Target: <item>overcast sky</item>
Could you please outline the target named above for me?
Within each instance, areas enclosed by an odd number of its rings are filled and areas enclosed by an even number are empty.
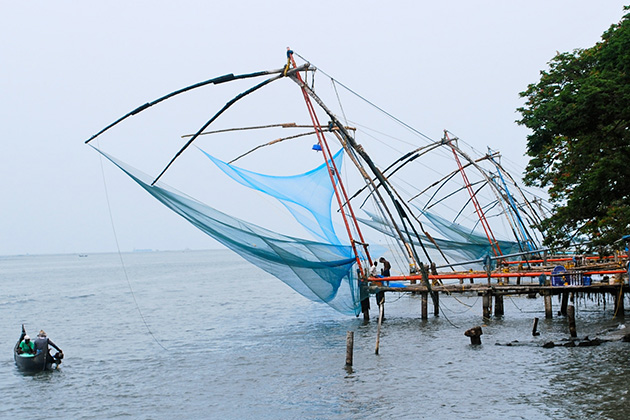
[[[488,145],[501,149],[505,157],[523,166],[527,130],[513,123],[519,116],[514,110],[523,103],[517,94],[537,79],[555,53],[593,46],[604,31],[623,16],[623,1],[550,0],[512,1],[325,1],[309,2],[257,1],[223,2],[201,1],[41,1],[21,2],[1,0],[0,27],[0,192],[0,255],[116,251],[109,207],[121,249],[205,249],[217,246],[215,242],[153,201],[128,180],[105,173],[109,196],[107,201],[100,158],[84,141],[109,123],[139,105],[184,86],[227,73],[240,73],[282,67],[288,45],[321,69],[422,132],[438,139],[446,128],[483,150]]]

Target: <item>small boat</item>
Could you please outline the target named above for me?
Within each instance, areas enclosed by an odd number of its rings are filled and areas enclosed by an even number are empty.
[[[14,360],[19,370],[26,372],[35,372],[47,370],[52,370],[53,363],[47,363],[46,358],[46,352],[40,352],[34,355],[30,354],[18,353],[19,346],[26,334],[26,332],[22,324],[22,333],[14,348]]]

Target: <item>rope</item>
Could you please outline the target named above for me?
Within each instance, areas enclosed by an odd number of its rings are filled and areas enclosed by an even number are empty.
[[[336,95],[337,100],[344,119],[345,124],[348,125],[348,121],[342,104],[334,79],[331,79],[331,82]]]
[[[413,132],[419,135],[432,142],[435,142],[430,137],[424,134],[418,130],[407,124],[402,121],[365,98],[342,83],[335,79],[330,75],[319,68],[317,69],[326,76],[337,83],[351,93],[381,112],[408,129]],[[306,62],[310,62],[309,61],[297,53],[293,52],[293,54],[297,56]]]
[[[513,299],[511,295],[508,295],[508,297],[515,307],[522,313],[523,313],[523,310],[517,306]]]
[[[466,304],[461,301],[451,294],[448,294],[449,297],[451,297],[456,300],[456,301],[462,305],[467,307],[468,308],[460,312],[457,312],[450,308],[448,308],[451,312],[457,314],[461,314],[465,313],[469,311],[476,305],[480,298],[478,296],[475,301],[472,305],[470,305]],[[442,307],[442,305],[439,306]]]
[[[105,176],[102,153],[100,156],[100,165],[106,199],[110,221],[114,237],[118,255],[124,275],[135,305],[145,327],[153,339],[163,350],[167,351],[169,350],[160,343],[151,330],[141,310],[129,279],[120,248],[112,213],[108,190]],[[101,147],[97,140],[99,148]]]
[[[459,329],[460,327],[456,325],[451,321],[450,320],[442,308],[442,305],[440,305],[440,309],[439,307],[440,312],[448,322],[452,326]]]

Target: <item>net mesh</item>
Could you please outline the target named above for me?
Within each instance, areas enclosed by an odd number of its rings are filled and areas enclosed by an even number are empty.
[[[228,164],[214,157],[200,149],[213,163],[227,175],[237,182],[250,188],[260,191],[277,199],[283,204],[298,222],[317,238],[337,245],[341,243],[334,230],[331,215],[331,203],[334,192],[326,162],[309,172],[290,176],[273,176],[254,172]],[[341,168],[343,155],[341,148],[333,157],[336,168]]]
[[[341,313],[355,315],[360,313],[360,293],[355,269],[356,261],[350,246],[337,243],[318,242],[280,234],[221,212],[160,182],[152,186],[150,177],[100,150],[94,148],[123,171],[151,195],[167,207],[184,218],[196,227],[245,259],[281,280],[300,294],[314,301],[326,303]],[[255,183],[265,178],[241,171],[243,182]],[[294,177],[293,182],[302,183],[314,176],[311,172]],[[236,171],[230,176],[234,178],[240,172]],[[327,216],[330,220],[330,206]],[[322,166],[315,170],[322,171]],[[340,158],[338,153],[334,159]],[[278,185],[284,183],[278,180]],[[313,218],[318,219],[314,213]]]
[[[477,260],[493,252],[488,240],[486,237],[462,226],[456,223],[452,223],[445,219],[432,213],[424,212],[423,215],[428,223],[444,236],[444,238],[433,237],[434,243],[428,239],[422,242],[426,248],[437,250],[438,248],[447,255],[459,259]],[[391,237],[395,237],[388,223],[379,216],[371,212],[364,210],[370,219],[357,219],[362,223]],[[515,252],[518,248],[518,243],[512,241],[498,240],[499,245],[504,254]],[[418,241],[414,241],[415,245],[420,245]]]

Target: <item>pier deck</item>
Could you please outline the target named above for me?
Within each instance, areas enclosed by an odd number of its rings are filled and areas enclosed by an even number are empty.
[[[493,314],[492,305],[494,299],[494,316],[504,316],[503,297],[513,295],[542,296],[544,300],[546,318],[552,318],[552,296],[562,295],[559,314],[566,315],[570,297],[577,295],[609,295],[613,298],[615,316],[624,316],[624,297],[630,290],[625,270],[621,269],[618,264],[609,263],[596,266],[591,265],[579,267],[572,267],[560,274],[551,267],[533,267],[529,270],[520,269],[515,271],[507,269],[484,272],[480,271],[452,272],[444,274],[435,273],[428,276],[429,288],[423,277],[418,275],[408,276],[393,276],[386,278],[370,278],[368,289],[371,294],[398,293],[410,293],[422,295],[422,318],[426,320],[428,312],[428,297],[432,292],[432,298],[435,316],[439,316],[439,294],[456,295],[475,295],[483,297],[483,317],[488,318]],[[593,277],[604,280],[593,281]],[[453,283],[457,279],[460,283]]]

